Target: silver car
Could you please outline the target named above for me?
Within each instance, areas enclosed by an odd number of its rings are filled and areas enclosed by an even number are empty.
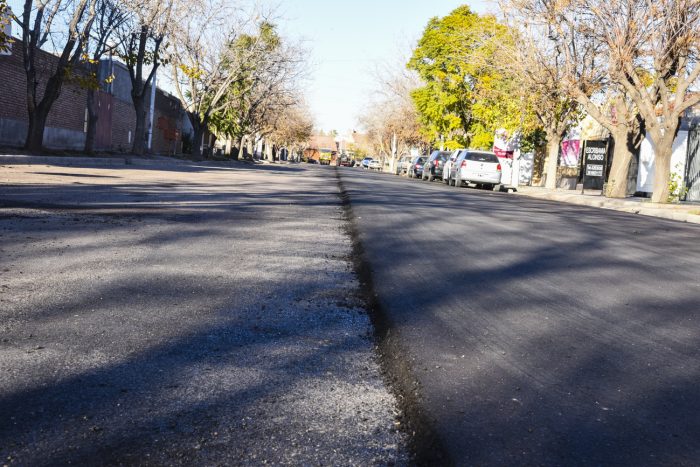
[[[501,182],[502,168],[497,156],[494,153],[485,151],[463,150],[452,165],[450,172],[450,185],[457,187],[461,187],[463,183],[470,183],[481,185],[487,189],[492,189]]]
[[[457,149],[452,152],[450,156],[445,162],[443,170],[443,181],[446,185],[450,183],[450,171],[452,166],[462,150],[464,149]]]
[[[396,165],[395,175],[401,175],[408,172],[408,168],[413,158],[412,156],[408,155],[403,155],[399,160]]]

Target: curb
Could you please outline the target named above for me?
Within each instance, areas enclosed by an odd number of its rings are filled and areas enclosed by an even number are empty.
[[[181,165],[190,162],[169,158],[150,159],[134,157],[72,157],[50,156],[7,155],[0,155],[0,165],[6,165],[10,164],[21,165],[39,165],[43,164],[47,165],[68,166],[86,165],[95,166],[121,166],[126,165],[145,166],[163,164],[170,164]]]

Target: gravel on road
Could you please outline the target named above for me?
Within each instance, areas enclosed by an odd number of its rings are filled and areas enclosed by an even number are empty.
[[[384,383],[374,349],[371,326],[350,257],[352,252],[337,188],[330,168],[190,165],[143,168],[83,168],[28,165],[0,168],[0,463],[11,465],[82,464],[233,464],[402,465],[408,462],[405,437],[399,429],[397,402]]]

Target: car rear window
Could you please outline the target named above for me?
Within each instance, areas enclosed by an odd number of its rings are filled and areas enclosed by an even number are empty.
[[[483,162],[498,163],[499,161],[496,155],[491,153],[477,152],[470,152],[465,155],[465,159],[467,160],[479,162]]]

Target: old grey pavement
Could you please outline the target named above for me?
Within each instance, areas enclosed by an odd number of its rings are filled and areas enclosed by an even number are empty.
[[[403,392],[418,394],[419,409],[436,438],[434,452],[423,453],[428,462],[440,446],[450,462],[465,465],[698,465],[700,450],[700,226],[620,212],[445,185],[343,168],[338,170],[350,203],[355,227],[386,328],[411,367],[401,384]]]
[[[350,262],[351,249],[336,182],[326,169],[244,165],[152,164],[146,167],[59,167],[51,165],[0,166],[0,465],[110,464],[167,465],[333,464],[338,465],[404,464],[407,460],[404,438],[398,429],[396,401],[385,386],[373,351],[372,330]]]

